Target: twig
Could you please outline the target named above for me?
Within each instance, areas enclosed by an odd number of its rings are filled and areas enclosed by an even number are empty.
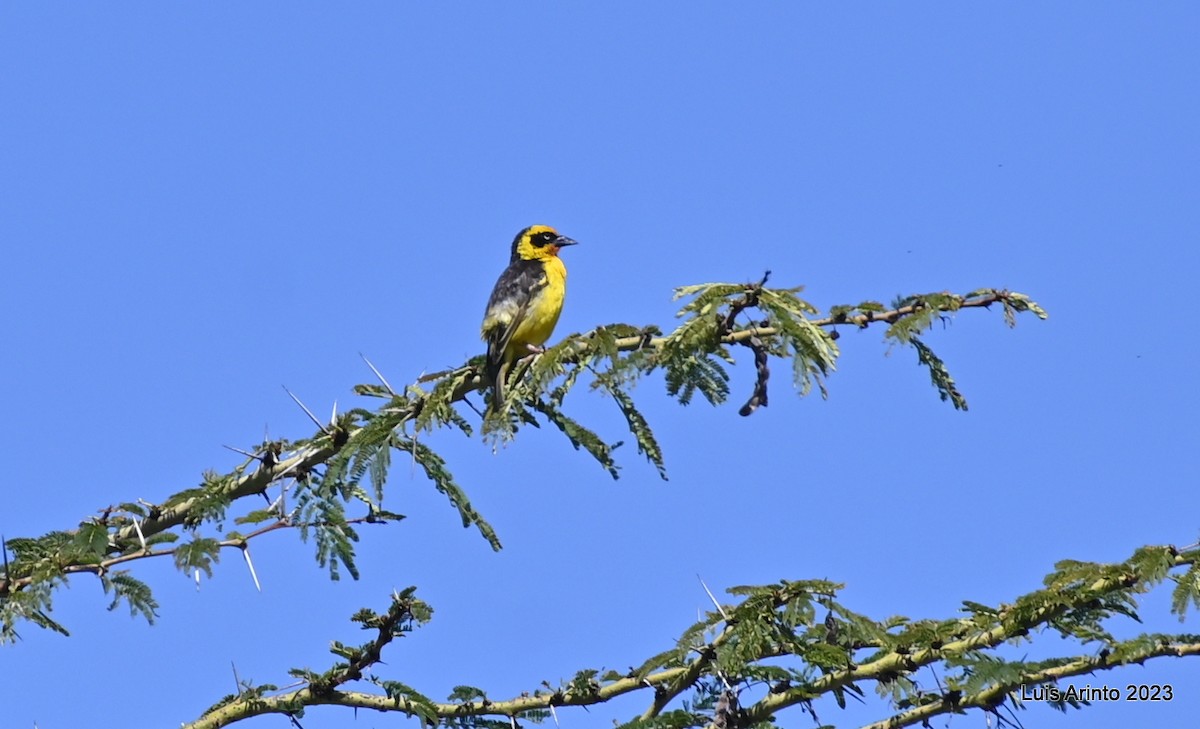
[[[62,569],[65,574],[78,574],[93,573],[99,575],[120,564],[154,557],[173,556],[182,546],[158,550],[151,550],[119,556],[96,563],[68,565]],[[278,530],[295,528],[320,526],[328,523],[323,521],[298,523],[280,520],[237,538],[218,541],[215,545],[220,548],[235,548],[246,550],[245,544],[250,540]],[[347,519],[345,524],[386,524],[387,520],[375,515]],[[14,587],[19,588],[25,577],[11,582]],[[6,587],[6,583],[0,583],[0,592]],[[194,579],[198,580],[198,572]]]
[[[735,319],[745,309],[757,306],[760,294],[772,271],[767,270],[760,281],[756,284],[748,285],[746,294],[739,300],[732,304],[720,326],[719,330],[723,335],[732,331]]]

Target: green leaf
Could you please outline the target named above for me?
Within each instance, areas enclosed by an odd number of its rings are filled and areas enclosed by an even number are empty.
[[[610,388],[609,392],[625,417],[630,431],[634,436],[639,450],[656,468],[660,477],[664,480],[668,480],[661,448],[654,436],[647,421],[634,404],[632,398],[625,392],[616,388]]]
[[[234,519],[234,524],[256,524],[279,519],[278,513],[272,510],[263,509],[252,511],[245,515]]]
[[[473,686],[465,685],[456,685],[448,696],[448,700],[463,703],[468,703],[476,701],[487,701],[486,693],[481,689]]]
[[[913,336],[908,341],[917,351],[919,363],[929,369],[932,384],[936,387],[943,402],[949,400],[956,409],[963,411],[968,410],[968,404],[965,398],[959,390],[944,363],[934,352],[917,337]]]
[[[474,525],[496,552],[503,547],[490,524],[474,510],[467,495],[455,481],[446,466],[444,459],[422,443],[397,435],[393,442],[396,449],[410,453],[418,465],[422,467],[426,475],[434,484],[438,491],[448,497],[452,506],[458,510],[464,527]]]
[[[436,704],[429,698],[408,685],[397,681],[385,680],[378,680],[377,684],[384,689],[388,698],[395,702],[397,707],[401,709],[409,716],[416,716],[422,719],[428,725],[435,726],[439,724],[439,718]]]
[[[1047,312],[1025,295],[1009,291],[1001,300],[1004,308],[1005,323],[1011,328],[1016,326],[1016,313],[1033,312],[1040,320],[1046,320],[1048,316]]]
[[[96,563],[107,553],[109,545],[109,533],[107,527],[94,523],[85,523],[80,525],[72,544],[73,550],[83,562]]]
[[[211,578],[213,573],[212,564],[219,561],[220,544],[214,539],[200,537],[196,536],[189,542],[176,546],[174,553],[174,560],[177,567],[187,575],[196,570],[203,571],[207,577]]]
[[[319,565],[328,569],[331,581],[340,580],[340,567],[344,566],[354,579],[358,579],[359,573],[355,563],[355,552],[352,544],[358,540],[358,534],[346,520],[342,491],[346,486],[345,482],[313,476],[305,483],[298,483],[294,493],[300,518],[299,531],[302,540],[313,537],[316,544],[316,557]]]
[[[135,502],[125,502],[116,507],[120,510],[138,517],[144,517],[147,515],[147,511],[143,505]]]
[[[131,616],[142,615],[152,626],[158,615],[157,611],[159,606],[147,584],[133,577],[126,571],[118,571],[101,575],[101,581],[104,592],[113,594],[113,598],[108,607],[109,611],[115,610],[123,600],[128,604]]]
[[[454,408],[454,395],[463,389],[467,382],[476,376],[475,368],[462,367],[450,372],[436,383],[431,391],[421,399],[421,405],[414,419],[414,429],[419,432],[430,431],[448,424],[458,428],[468,435],[473,431],[470,425]]]
[[[1193,563],[1185,573],[1174,578],[1176,585],[1172,592],[1171,603],[1171,612],[1179,617],[1180,622],[1184,621],[1189,607],[1200,609],[1200,563]]]
[[[725,401],[729,395],[728,375],[724,367],[710,356],[672,352],[662,360],[666,371],[666,382],[668,395],[677,398],[681,405],[688,405],[698,390],[711,405],[717,405]]]

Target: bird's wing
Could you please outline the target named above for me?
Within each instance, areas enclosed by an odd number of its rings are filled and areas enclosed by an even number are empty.
[[[515,332],[526,316],[531,302],[535,296],[547,284],[544,266],[540,260],[517,260],[510,264],[500,276],[488,301],[481,333],[488,344],[488,359],[489,369],[495,372],[503,361],[504,354]]]

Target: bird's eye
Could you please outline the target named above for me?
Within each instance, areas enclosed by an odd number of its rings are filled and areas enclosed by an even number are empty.
[[[549,232],[541,232],[532,237],[531,243],[539,248],[552,243],[557,240],[557,236],[553,233]]]

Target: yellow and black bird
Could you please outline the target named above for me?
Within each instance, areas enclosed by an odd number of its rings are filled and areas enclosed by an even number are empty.
[[[494,387],[490,410],[499,410],[505,398],[504,389],[512,364],[528,354],[543,351],[542,346],[551,336],[561,313],[565,292],[566,269],[558,255],[560,248],[577,244],[574,240],[561,235],[553,228],[543,225],[533,225],[519,232],[512,243],[510,262],[497,281],[488,302],[480,334],[487,343],[487,374]]]

